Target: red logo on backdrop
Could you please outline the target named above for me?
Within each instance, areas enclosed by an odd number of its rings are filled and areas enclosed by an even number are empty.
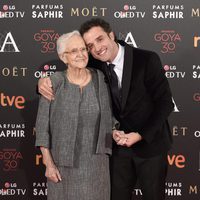
[[[15,10],[15,6],[5,5],[2,6],[2,11],[0,11],[0,18],[2,18],[6,17],[6,14],[8,10]]]
[[[14,107],[18,109],[22,109],[26,106],[24,106],[25,102],[25,98],[22,96],[8,96],[1,92],[0,93],[0,107]]]
[[[154,40],[157,42],[161,43],[162,46],[161,53],[175,53],[176,48],[176,44],[179,42],[181,42],[181,37],[179,33],[177,33],[173,30],[163,30],[159,33],[156,33],[154,36]]]
[[[0,8],[2,8],[2,11],[0,11],[0,18],[5,18],[5,19],[9,18],[13,19],[11,18],[23,18],[25,16],[25,12],[23,11],[19,11],[18,8],[17,10],[15,5],[4,5]]]
[[[41,46],[41,52],[44,53],[54,53],[56,50],[56,42],[60,35],[59,34],[54,31],[56,30],[42,30],[39,32],[34,34],[34,40],[40,44]]]
[[[123,6],[122,10],[115,11],[114,13],[114,17],[117,18],[144,18],[145,16],[145,12],[143,11],[139,11],[139,9],[137,9],[135,5],[127,5],[127,4]]]
[[[15,149],[3,149],[1,150],[0,151],[0,160],[3,164],[3,170],[6,171],[13,171],[17,170],[19,165],[21,159],[22,160],[23,158],[21,152],[20,152]]]
[[[193,98],[194,101],[199,102],[200,102],[200,93],[194,93]]]
[[[185,168],[185,163],[186,159],[185,159],[184,155],[177,155],[173,154],[175,155],[169,155],[167,156],[169,165],[172,166],[174,166],[178,168]]]
[[[199,36],[195,36],[194,39],[194,47],[198,47],[200,41],[200,37]]]
[[[49,76],[53,74],[54,72],[55,74],[56,69],[56,65],[49,65],[47,64],[43,66],[42,69],[35,72],[34,75],[36,78],[40,78]]]
[[[176,78],[178,79],[186,77],[185,76],[186,72],[179,71],[177,70],[177,66],[175,65],[164,65],[164,67],[163,67],[166,72],[165,71],[165,75],[166,77],[171,79]]]
[[[43,159],[42,154],[36,154],[35,157],[35,165],[38,166],[42,164],[43,164]]]
[[[24,196],[26,193],[27,189],[25,189],[17,186],[19,185],[15,182],[5,182],[2,189],[0,189],[0,195],[3,196]]]

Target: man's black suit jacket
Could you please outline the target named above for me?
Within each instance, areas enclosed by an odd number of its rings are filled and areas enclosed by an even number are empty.
[[[170,114],[173,110],[174,106],[172,101],[172,97],[169,85],[159,57],[156,53],[132,47],[122,41],[117,41],[125,47],[125,51],[121,92],[122,96],[121,103],[121,111],[116,113],[115,116],[120,123],[120,129],[125,131],[126,133],[131,132],[138,132],[144,138],[139,142],[135,144],[130,148],[114,145],[114,152],[120,154],[126,154],[126,151],[132,152],[142,157],[150,157],[165,153],[168,151],[171,145],[172,141],[171,133],[167,119]],[[94,58],[90,58],[89,66],[100,69],[106,76],[105,68],[107,64],[96,60]]]

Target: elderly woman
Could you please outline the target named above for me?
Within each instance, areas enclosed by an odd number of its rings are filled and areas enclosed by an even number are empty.
[[[55,97],[54,101],[49,101],[41,96],[40,99],[36,123],[36,146],[40,147],[43,157],[43,161],[46,167],[46,172],[45,174],[48,179],[48,200],[110,200],[110,194],[109,157],[111,153],[112,137],[112,120],[108,90],[102,73],[96,70],[86,68],[88,61],[88,52],[84,42],[78,31],[74,31],[63,35],[57,41],[57,51],[60,59],[65,63],[67,67],[66,71],[57,72],[50,77],[52,84]]]

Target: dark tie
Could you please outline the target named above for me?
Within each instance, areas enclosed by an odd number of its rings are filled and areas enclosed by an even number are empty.
[[[113,101],[118,110],[120,110],[120,90],[118,82],[118,78],[114,70],[115,65],[113,64],[109,64],[107,68],[109,81],[110,84],[110,88]]]

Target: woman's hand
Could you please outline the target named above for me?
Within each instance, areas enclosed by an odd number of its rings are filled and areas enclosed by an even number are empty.
[[[113,130],[112,135],[113,133],[113,138],[118,145],[125,146],[127,138],[125,133],[123,132],[125,131]]]
[[[61,177],[60,173],[55,164],[54,163],[53,159],[50,152],[48,148],[41,146],[40,149],[42,153],[43,157],[43,162],[46,167],[46,169],[45,176],[50,180],[56,183],[62,180]]]
[[[48,166],[47,164],[46,169],[45,176],[50,180],[55,183],[56,183],[62,180],[61,177],[60,173],[56,166],[54,165],[52,165]]]
[[[141,140],[142,140],[142,138],[140,134],[136,132],[132,132],[125,134],[124,131],[114,130],[113,131],[113,138],[117,144],[123,146],[130,147]]]

